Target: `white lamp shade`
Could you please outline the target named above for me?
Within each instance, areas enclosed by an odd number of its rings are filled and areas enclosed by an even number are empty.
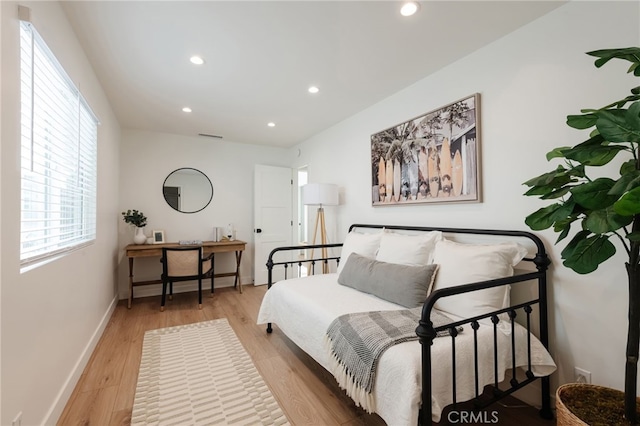
[[[338,205],[338,186],[334,184],[310,183],[302,186],[302,194],[303,204],[308,205]]]

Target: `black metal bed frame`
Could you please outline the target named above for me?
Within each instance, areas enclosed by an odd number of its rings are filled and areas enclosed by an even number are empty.
[[[432,404],[423,401],[431,401],[432,384],[431,379],[431,347],[438,331],[449,330],[451,335],[452,355],[452,379],[453,407],[457,404],[456,398],[455,341],[457,334],[456,328],[469,323],[474,333],[474,351],[475,397],[472,401],[477,409],[483,408],[509,395],[536,380],[541,380],[541,402],[540,416],[547,419],[553,419],[550,398],[550,377],[535,377],[531,369],[531,341],[527,339],[528,364],[525,372],[526,378],[519,382],[516,376],[514,321],[519,311],[523,311],[526,317],[526,329],[530,334],[532,306],[538,304],[539,314],[539,340],[548,351],[548,316],[546,272],[550,263],[543,242],[534,234],[524,231],[497,230],[386,225],[354,224],[349,227],[349,232],[355,228],[396,230],[421,232],[440,231],[446,234],[460,234],[517,237],[529,239],[537,246],[537,252],[533,258],[526,258],[522,261],[533,263],[537,270],[503,278],[445,288],[433,291],[426,300],[423,306],[421,318],[415,331],[421,344],[422,362],[422,406],[419,413],[419,425],[432,425]],[[446,297],[500,286],[517,284],[537,279],[538,297],[500,310],[434,328],[430,319],[431,313],[437,300]],[[493,396],[483,399],[483,389],[479,389],[478,371],[477,333],[480,326],[479,321],[488,318],[493,325],[494,373]],[[498,388],[497,341],[497,327],[500,320],[498,315],[506,313],[511,318],[511,355],[513,376],[508,389]],[[309,259],[274,262],[274,256],[277,252],[322,248],[333,248],[342,247],[341,243],[336,244],[287,246],[275,248],[269,255],[267,263],[268,273],[268,289],[272,286],[273,270],[275,266],[283,265],[285,269],[284,278],[287,279],[288,268],[296,264],[300,267],[307,262],[311,265],[311,275],[315,273],[316,262],[322,262],[326,264],[330,261],[340,262],[339,256],[332,256]],[[272,333],[272,324],[268,323],[267,332]]]

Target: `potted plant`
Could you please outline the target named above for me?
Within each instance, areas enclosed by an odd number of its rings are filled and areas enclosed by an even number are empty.
[[[134,244],[144,244],[147,238],[143,230],[147,223],[147,218],[141,211],[135,210],[127,210],[126,212],[122,212],[123,220],[127,223],[136,226],[136,232],[134,236]]]
[[[526,217],[525,223],[533,230],[542,230],[550,228],[559,233],[556,244],[568,237],[572,226],[575,222],[577,231],[561,252],[564,265],[581,274],[588,274],[616,253],[616,246],[611,242],[612,238],[623,246],[628,255],[626,266],[629,290],[627,346],[626,351],[624,401],[624,416],[627,422],[637,425],[638,417],[636,408],[637,382],[637,368],[640,340],[640,87],[634,87],[629,96],[598,109],[585,109],[578,115],[568,115],[567,124],[572,128],[591,131],[587,140],[572,147],[557,147],[547,154],[547,160],[562,159],[563,163],[553,170],[525,182],[530,188],[524,195],[539,197],[544,200],[552,200],[553,204],[538,210]],[[586,54],[596,57],[595,66],[599,68],[614,58],[629,61],[631,65],[629,69],[636,77],[640,76],[640,47],[591,51]],[[590,178],[588,174],[593,168],[607,165],[614,159],[621,163],[619,169],[610,177]],[[608,420],[601,424],[613,424]],[[588,423],[596,421],[581,419]],[[602,169],[597,174],[602,177]]]

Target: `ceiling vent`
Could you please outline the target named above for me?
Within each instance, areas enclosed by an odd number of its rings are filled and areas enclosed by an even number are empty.
[[[199,136],[209,137],[213,138],[222,139],[223,137],[224,136],[210,134],[200,133],[199,132]]]

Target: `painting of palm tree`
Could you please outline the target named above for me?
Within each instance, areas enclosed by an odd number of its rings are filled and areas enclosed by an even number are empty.
[[[374,134],[371,137],[372,201],[373,206],[456,201],[479,202],[478,162],[479,144],[479,94],[475,94]]]

